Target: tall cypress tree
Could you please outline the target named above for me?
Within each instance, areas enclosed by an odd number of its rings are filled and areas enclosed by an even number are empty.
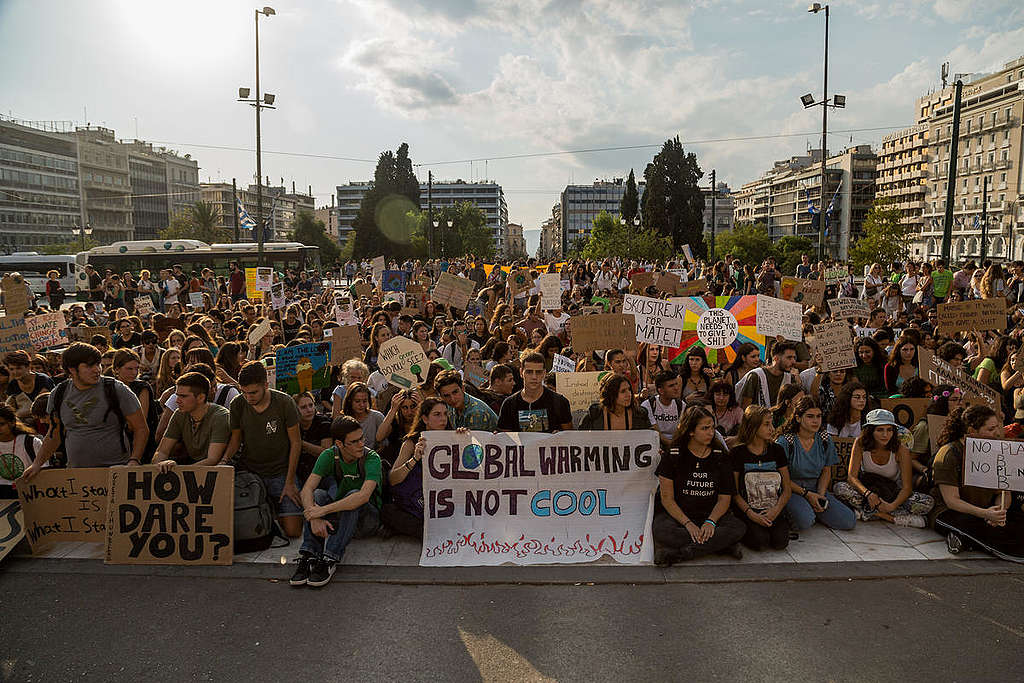
[[[671,238],[674,249],[678,252],[683,244],[689,244],[695,257],[707,257],[707,246],[704,242],[703,231],[704,196],[697,184],[703,175],[694,153],[685,153],[678,136],[665,142],[661,150],[643,172],[646,183],[642,209],[643,225]]]
[[[407,143],[402,143],[396,152],[386,151],[380,154],[375,171],[373,185],[364,196],[352,225],[355,231],[355,239],[353,253],[354,258],[372,257],[383,254],[400,258],[409,251],[408,239],[405,243],[394,241],[382,232],[377,222],[377,207],[381,201],[393,195],[405,196],[418,209],[420,192],[419,183],[414,174]]]
[[[633,169],[631,169],[628,176],[624,193],[620,202],[620,215],[624,224],[628,227],[633,226],[633,222],[639,211],[639,203],[638,190]]]

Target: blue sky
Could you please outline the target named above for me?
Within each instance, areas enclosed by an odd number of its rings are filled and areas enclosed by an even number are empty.
[[[774,160],[801,153],[820,139],[820,112],[803,110],[797,99],[805,92],[820,93],[823,17],[806,13],[807,2],[556,0],[277,0],[277,15],[260,21],[262,88],[277,95],[279,108],[263,115],[264,150],[368,160],[406,140],[423,179],[429,167],[440,179],[493,179],[505,187],[511,220],[534,230],[549,214],[564,184],[625,175],[631,166],[640,174],[656,148],[501,160],[497,156],[659,143],[677,133],[707,171],[716,167],[720,179],[737,186],[760,175]],[[249,180],[254,172],[252,152],[200,146],[253,147],[252,109],[235,102],[236,87],[253,85],[253,5],[229,0],[158,2],[151,0],[0,0],[0,112],[31,120],[69,120],[114,128],[120,137],[157,141],[199,159],[202,180]],[[940,63],[950,60],[952,72],[987,72],[1024,53],[1024,5],[1010,1],[900,0],[893,2],[831,2],[830,90],[848,95],[848,108],[830,117],[831,130],[859,129],[830,136],[830,148],[880,140],[889,128],[913,124],[913,99],[938,86]],[[313,188],[319,202],[327,203],[335,185],[371,177],[374,163],[266,153],[263,174]],[[787,136],[755,141],[698,142],[761,135]]]

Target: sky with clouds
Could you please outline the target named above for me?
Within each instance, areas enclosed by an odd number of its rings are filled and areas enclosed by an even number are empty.
[[[492,179],[504,185],[511,220],[537,229],[568,182],[584,183],[643,170],[661,142],[677,134],[704,168],[735,187],[758,176],[773,162],[820,144],[820,110],[803,110],[798,96],[821,90],[823,16],[806,13],[807,2],[720,0],[689,2],[591,0],[275,0],[276,16],[260,20],[261,85],[277,96],[278,109],[263,116],[264,175],[311,187],[325,205],[337,184],[371,178],[377,154],[407,141],[420,178]],[[151,140],[192,155],[200,162],[202,182],[252,178],[254,125],[250,108],[235,101],[236,88],[253,85],[253,5],[232,0],[89,0],[0,0],[0,112],[29,120],[69,120],[114,128],[119,137]],[[848,108],[830,116],[830,149],[878,141],[891,129],[912,124],[914,99],[939,85],[940,63],[950,60],[952,72],[987,72],[1024,53],[1024,4],[1008,0],[894,0],[891,2],[831,2],[829,90],[848,95]],[[510,159],[500,157],[630,146],[628,150],[556,154]]]

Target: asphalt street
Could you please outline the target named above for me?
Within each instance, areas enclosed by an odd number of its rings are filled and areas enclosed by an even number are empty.
[[[859,579],[811,578],[764,581],[575,585],[410,585],[338,581],[323,589],[293,588],[275,578],[130,575],[16,571],[0,572],[2,606],[0,676],[12,681],[111,680],[178,681],[184,680],[273,681],[359,680],[762,681],[1020,681],[1024,633],[1024,573]]]

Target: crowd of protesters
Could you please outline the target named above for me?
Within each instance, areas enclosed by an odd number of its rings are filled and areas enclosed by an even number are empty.
[[[955,272],[942,262],[872,265],[860,276],[829,283],[825,299],[848,295],[866,300],[870,315],[853,323],[856,367],[823,373],[813,355],[813,326],[831,320],[827,306],[804,306],[802,340],[739,345],[732,361],[710,362],[703,347],[681,354],[653,345],[576,354],[572,346],[572,320],[585,314],[616,311],[636,272],[671,270],[687,280],[706,280],[706,295],[779,294],[783,275],[822,280],[829,264],[804,257],[793,273],[781,273],[770,259],[755,265],[727,257],[711,264],[568,261],[559,268],[564,285],[560,308],[543,310],[538,287],[511,294],[507,270],[471,259],[386,263],[387,270],[406,270],[409,282],[433,283],[445,271],[475,282],[468,310],[456,310],[431,301],[415,311],[387,299],[375,284],[370,262],[350,261],[326,272],[275,272],[274,282],[284,282],[284,306],[247,299],[243,272],[235,263],[221,276],[209,269],[188,273],[179,265],[158,273],[99,273],[89,268],[84,302],[50,282],[26,316],[62,309],[70,327],[104,328],[105,332],[52,351],[10,350],[0,366],[0,457],[18,459],[28,480],[44,467],[232,465],[262,477],[284,535],[303,539],[291,585],[328,584],[351,539],[379,534],[423,535],[422,436],[425,430],[535,431],[653,429],[663,445],[653,530],[656,564],[666,565],[715,552],[742,557],[742,547],[782,550],[797,533],[819,523],[838,530],[871,521],[957,532],[1006,557],[1024,557],[1022,497],[962,485],[965,438],[1017,438],[1024,426],[1024,362],[1018,362],[1024,316],[1024,263],[966,263]],[[339,324],[333,301],[338,292],[351,296],[364,348],[361,358],[335,359],[329,386],[291,397],[273,388],[263,359],[283,346],[323,340]],[[1008,302],[1006,326],[993,331],[946,334],[937,323],[938,304],[976,298],[998,298]],[[377,368],[379,347],[397,334],[419,342],[431,362],[424,384],[412,390],[392,386]],[[919,374],[918,353],[923,348],[991,388],[1001,399],[997,408],[966,404],[963,386],[931,384]],[[579,370],[607,370],[588,410],[574,414],[567,399],[556,392],[552,366],[558,353],[571,359]],[[907,430],[879,402],[891,396],[931,400],[927,413],[945,419],[941,436],[931,438],[926,418]],[[557,266],[532,260],[509,264],[537,276]],[[855,438],[848,462],[841,463],[834,439]],[[0,497],[12,498],[16,481],[0,478]],[[153,312],[135,311],[138,296],[151,299]],[[267,320],[270,331],[258,338],[251,333]],[[199,292],[204,305],[194,307],[188,294]],[[667,297],[652,285],[642,294]]]

